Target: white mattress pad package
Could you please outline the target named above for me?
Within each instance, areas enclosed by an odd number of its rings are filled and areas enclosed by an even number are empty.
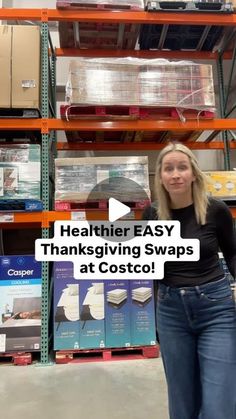
[[[116,289],[107,292],[107,301],[110,302],[117,304],[119,304],[126,299],[127,299],[127,290],[121,289]]]
[[[101,320],[105,318],[104,309],[104,284],[102,283],[97,283],[92,286],[92,287],[88,288],[88,291],[83,302],[83,305],[88,305],[90,310],[90,312],[93,318],[97,320]]]
[[[141,288],[137,288],[133,290],[132,291],[132,299],[142,302],[144,302],[152,296],[152,292],[151,288],[147,287],[139,287]]]
[[[69,288],[65,288],[62,292],[62,294],[57,306],[60,307],[64,307],[64,313],[66,318],[70,321],[78,321],[80,317],[79,310],[79,294],[78,296],[79,290],[79,285],[75,285],[73,291],[74,295],[70,295],[72,292],[70,286]],[[77,286],[77,294],[76,291],[75,286],[76,288]]]

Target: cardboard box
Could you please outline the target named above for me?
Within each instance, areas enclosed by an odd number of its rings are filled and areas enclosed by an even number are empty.
[[[130,325],[130,303],[129,282],[128,280],[112,281],[107,280],[104,284],[105,286],[105,339],[106,347],[129,347],[131,342]]]
[[[1,256],[0,259],[0,352],[17,351],[23,351],[27,350],[34,351],[39,351],[41,343],[41,263],[36,261],[33,256]]]
[[[0,85],[0,108],[9,108],[11,105],[11,33],[12,31],[11,26],[5,25],[0,26],[0,66],[1,70]]]
[[[40,28],[37,26],[13,26],[12,41],[12,108],[39,108],[39,103],[40,97],[39,93],[40,79]]]
[[[204,173],[207,175],[208,181],[208,191],[211,196],[220,197],[235,197],[236,195],[236,171],[212,171]]]
[[[129,281],[130,285],[131,303],[131,345],[156,345],[156,330],[155,319],[154,302],[153,281],[149,280],[133,280]]]
[[[55,262],[54,265],[54,350],[71,349],[79,349],[79,296],[79,281],[73,278],[73,262]]]
[[[80,291],[79,295],[80,303],[80,348],[83,349],[104,348],[105,344],[104,303],[104,283],[100,281],[82,280],[80,283]]]

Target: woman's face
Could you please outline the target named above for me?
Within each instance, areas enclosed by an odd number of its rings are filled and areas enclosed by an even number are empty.
[[[180,151],[173,151],[165,155],[162,161],[161,170],[161,181],[164,187],[169,194],[172,199],[181,195],[188,197],[191,197],[192,193],[192,183],[195,179],[195,176],[193,174],[192,167],[188,156]]]

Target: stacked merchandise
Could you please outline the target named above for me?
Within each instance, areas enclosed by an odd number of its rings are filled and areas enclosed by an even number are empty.
[[[98,49],[134,49],[138,40],[140,25],[129,23],[121,24],[117,23],[93,22],[78,22],[59,22],[59,32],[60,46],[63,48]],[[122,10],[126,9],[135,10],[144,10],[144,4],[143,0],[93,0],[89,1],[85,0],[66,0],[61,1],[57,1],[57,8],[72,9],[84,9],[88,10],[99,9]]]
[[[155,345],[156,341],[153,288],[153,281],[141,281],[115,280],[105,281],[75,280],[73,274],[73,264],[70,262],[56,262],[54,265],[54,350],[69,349],[89,349],[100,348],[125,347],[147,345]]]
[[[214,117],[215,102],[212,69],[212,65],[199,64],[184,61],[172,62],[162,59],[115,58],[85,59],[71,60],[66,92],[67,106],[61,107],[61,117],[68,120],[72,115],[73,119],[85,117],[90,118],[92,113],[98,117],[118,119],[123,115],[123,119],[149,119],[160,120],[208,119]],[[182,141],[189,140],[195,141],[201,133],[197,131],[169,132],[164,131],[124,132],[114,131],[110,132],[100,131],[94,134],[92,131],[72,132],[67,131],[67,141],[88,141],[121,142],[152,141],[161,142],[173,139]]]
[[[1,290],[0,295],[0,352],[39,351],[41,338],[41,263],[37,262],[33,256],[0,256],[0,286]]]
[[[214,89],[212,71],[212,66],[208,65],[182,61],[178,62],[171,62],[161,59],[155,59],[149,60],[134,58],[102,58],[100,59],[84,59],[72,60],[70,64],[69,75],[66,92],[68,102],[71,104],[82,105],[125,105],[167,107],[194,109],[201,111],[206,110],[211,110],[215,107]]]
[[[41,192],[41,176],[40,153],[40,145],[34,145],[24,144],[20,145],[9,145],[5,144],[0,146],[0,209],[5,210],[4,202],[6,202],[6,209],[17,210],[39,211],[42,210],[42,204],[40,200]]]
[[[147,205],[150,198],[148,167],[148,158],[144,156],[142,157],[116,157],[116,164],[113,157],[72,158],[55,159],[55,168],[56,172],[55,177],[55,209],[60,210],[71,209],[70,203],[84,203],[87,201],[108,201],[110,196],[124,202],[140,202],[143,206]]]

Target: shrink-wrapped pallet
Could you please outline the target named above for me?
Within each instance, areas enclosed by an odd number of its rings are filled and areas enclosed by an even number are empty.
[[[143,199],[144,192],[150,198],[148,167],[148,158],[145,156],[138,157],[134,156],[123,157],[116,157],[116,161],[114,164],[114,157],[99,157],[77,158],[61,158],[55,159],[55,201],[62,201],[85,202],[93,190],[92,196],[93,200],[107,199],[109,195],[122,201],[130,201],[134,202]],[[124,187],[124,178],[132,180],[130,190]],[[117,181],[112,181],[116,178]]]
[[[88,59],[80,58],[82,59],[72,60],[70,64],[68,80],[66,90],[66,96],[68,104],[85,105],[116,105],[139,106],[172,107],[183,109],[213,110],[215,105],[214,88],[212,70],[212,66],[210,65],[182,61],[176,62],[172,62],[162,59],[153,59],[149,60],[134,58],[114,58]]]

